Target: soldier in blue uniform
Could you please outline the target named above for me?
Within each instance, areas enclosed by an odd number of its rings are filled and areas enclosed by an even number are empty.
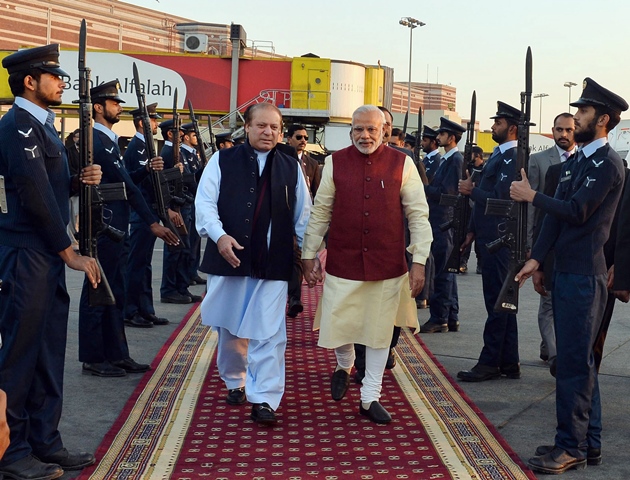
[[[187,202],[179,207],[179,212],[175,211],[172,204],[168,211],[169,215],[174,225],[185,225],[189,234],[180,234],[182,241],[182,248],[174,249],[165,248],[163,256],[163,271],[160,291],[162,303],[188,304],[197,302],[201,300],[201,296],[192,294],[188,289],[190,284],[189,271],[190,232],[192,205],[193,199],[187,194]],[[191,169],[186,163],[184,150],[180,145],[179,154],[179,162],[175,165],[173,137],[174,133],[181,136],[181,130],[174,132],[172,120],[167,120],[159,125],[165,141],[161,154],[164,161],[164,168],[169,169],[178,166],[184,176],[190,179]],[[190,181],[186,182],[190,185]]]
[[[193,123],[188,123],[181,126],[182,135],[181,152],[181,157],[184,164],[184,169],[187,173],[186,178],[186,187],[189,193],[193,198],[196,194],[198,180],[201,175],[203,167],[197,151],[199,147],[199,141],[197,137]],[[186,272],[189,285],[206,284],[206,280],[201,277],[198,272],[200,261],[201,239],[195,227],[195,207],[194,202],[190,205],[191,210],[189,226],[187,226],[189,233],[189,239],[190,249],[187,261]]]
[[[152,277],[152,259],[155,242],[157,238],[151,229],[136,210],[132,208],[130,215],[129,251],[127,262],[127,269],[125,295],[125,308],[124,312],[125,324],[133,327],[150,328],[154,325],[165,325],[169,323],[167,319],[156,316],[153,304]],[[140,172],[142,178],[137,184],[147,204],[153,213],[157,217],[154,206],[155,202],[152,183],[146,172],[147,164],[149,159],[144,136],[140,109],[133,109],[131,113],[136,131],[127,148],[123,157],[125,167],[132,177],[135,172]],[[157,134],[157,119],[162,118],[157,112],[157,103],[147,105],[153,135]]]
[[[428,126],[424,126],[421,141],[421,147],[424,153],[426,154],[423,159],[427,178],[430,183],[441,161],[441,156],[439,152],[439,146],[437,142],[437,138],[438,132]]]
[[[94,288],[101,279],[95,259],[76,255],[66,231],[69,218],[69,196],[79,190],[79,176],[70,177],[67,152],[54,127],[54,114],[48,107],[60,105],[65,85],[62,76],[67,76],[58,63],[59,44],[18,51],[4,58],[1,65],[8,70],[11,91],[15,97],[13,107],[0,119],[0,176],[4,179],[7,210],[0,213],[0,329],[3,345],[0,351],[0,388],[7,393],[7,422],[10,429],[10,444],[0,463],[0,476],[13,479],[36,479],[46,480],[60,477],[64,470],[79,470],[94,463],[95,459],[91,453],[70,452],[64,448],[58,428],[62,410],[63,380],[69,301],[65,280],[65,266],[84,272]],[[82,169],[81,178],[84,183],[99,184],[101,176],[100,166],[96,165]]]
[[[114,241],[106,235],[101,235],[98,240],[98,256],[104,272],[109,282],[116,301],[116,305],[93,307],[88,306],[88,285],[84,283],[81,297],[79,315],[79,359],[83,364],[83,373],[104,377],[114,377],[123,376],[127,373],[141,373],[150,369],[149,365],[136,363],[130,356],[124,329],[123,309],[124,305],[124,286],[123,273],[126,266],[121,260],[125,241]],[[94,162],[102,167],[104,183],[124,182],[128,201],[123,200],[110,202],[105,206],[110,215],[109,225],[126,233],[129,226],[129,206],[130,204],[155,235],[161,238],[168,244],[177,244],[177,238],[169,229],[160,225],[157,216],[149,208],[134,181],[123,165],[116,135],[111,129],[119,120],[124,100],[118,96],[119,80],[114,80],[95,87],[90,90],[93,106],[94,127],[93,136]],[[141,181],[141,176],[149,176],[149,168],[162,169],[163,161],[157,156],[145,169],[134,172],[135,181]]]
[[[458,183],[461,177],[463,157],[456,146],[466,129],[462,126],[441,116],[437,139],[438,144],[445,149],[445,153],[429,184],[424,187],[429,207],[429,220],[431,225],[433,236],[431,251],[434,261],[434,291],[429,300],[430,316],[429,320],[421,326],[420,333],[431,333],[451,331],[456,332],[459,328],[458,311],[459,313],[458,295],[455,274],[447,271],[446,264],[453,248],[453,229],[442,231],[439,226],[448,222],[452,215],[452,207],[440,205],[441,194],[457,195]]]
[[[556,474],[601,463],[601,407],[596,364],[593,351],[593,345],[602,320],[607,298],[607,270],[604,249],[623,188],[624,176],[623,162],[608,143],[608,133],[619,123],[621,112],[628,110],[628,102],[586,77],[581,97],[570,105],[579,108],[574,115],[575,127],[574,136],[576,143],[581,144],[579,151],[563,164],[558,187],[553,198],[532,190],[524,172],[522,181],[513,183],[510,192],[513,200],[530,202],[547,214],[529,260],[516,277],[522,283],[536,271],[551,248],[555,250],[555,260],[552,296],[557,348],[556,367],[556,408],[557,424],[554,445],[540,446],[528,463],[532,469],[539,472]]]
[[[501,217],[485,215],[486,202],[488,198],[509,199],[509,189],[515,175],[517,136],[517,126],[521,115],[520,110],[499,101],[497,105],[497,110],[492,127],[492,139],[499,144],[492,153],[484,168],[484,172],[478,187],[473,183],[469,175],[459,182],[459,192],[464,195],[469,195],[474,202],[469,233],[461,247],[462,251],[470,245],[473,240],[478,242],[482,261],[482,277],[484,301],[488,316],[486,322],[483,335],[484,345],[476,365],[469,370],[458,372],[457,377],[463,381],[476,382],[493,379],[502,375],[512,379],[520,379],[520,369],[518,347],[517,319],[515,314],[499,313],[494,312],[494,307],[508,270],[510,255],[509,248],[505,247],[494,253],[489,252],[486,244],[499,238],[498,227],[505,219]]]

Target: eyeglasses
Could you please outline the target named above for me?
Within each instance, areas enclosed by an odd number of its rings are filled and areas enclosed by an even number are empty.
[[[305,139],[303,140],[308,140],[308,135],[295,135],[295,139],[300,140]]]

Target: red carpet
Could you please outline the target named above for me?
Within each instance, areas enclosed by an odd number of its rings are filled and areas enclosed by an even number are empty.
[[[317,333],[310,330],[320,286],[313,290],[304,289],[305,312],[296,319],[287,319],[288,336],[286,392],[278,412],[278,424],[272,428],[259,426],[249,419],[250,405],[228,406],[225,401],[226,390],[218,375],[214,352],[216,337],[200,324],[197,310],[175,333],[160,353],[158,368],[145,378],[97,452],[100,462],[78,478],[107,479],[293,479],[390,479],[471,478],[486,479],[535,478],[521,463],[509,447],[412,334],[404,333],[398,347],[399,366],[386,373],[381,402],[392,413],[393,421],[388,425],[376,425],[358,414],[359,386],[353,383],[344,401],[336,402],[329,397],[330,376],[335,363],[334,353],[316,346]]]

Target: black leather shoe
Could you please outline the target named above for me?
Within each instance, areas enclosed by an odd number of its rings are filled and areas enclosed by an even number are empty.
[[[424,309],[428,308],[428,304],[426,299],[424,300],[416,301],[417,310],[418,309]]]
[[[126,372],[124,369],[117,367],[113,365],[110,362],[106,361],[105,362],[95,363],[83,363],[82,370],[83,374],[90,374],[95,376],[104,377],[121,377],[126,376]]]
[[[434,322],[428,321],[420,327],[420,333],[443,333],[448,331],[448,324],[438,324]]]
[[[95,463],[95,456],[90,453],[84,452],[69,452],[65,447],[55,453],[47,456],[39,457],[42,462],[56,464],[62,467],[62,469],[69,471],[80,470]]]
[[[149,364],[140,364],[130,358],[125,359],[111,362],[113,366],[120,368],[124,370],[128,373],[143,373],[152,369]]]
[[[132,318],[126,319],[124,321],[125,325],[138,328],[152,328],[153,324],[149,321],[143,318],[140,314],[136,313]]]
[[[360,414],[368,417],[372,421],[378,424],[386,424],[392,421],[391,416],[383,406],[377,401],[372,401],[368,409],[363,408],[362,402],[360,405]]]
[[[464,381],[471,382],[479,382],[499,378],[501,375],[500,369],[498,367],[494,367],[478,364],[467,371],[459,371],[456,377]]]
[[[556,357],[553,357],[549,362],[549,367],[550,373],[555,379],[556,377],[556,369],[557,371]]]
[[[560,474],[572,469],[582,469],[586,468],[586,459],[580,459],[573,457],[564,450],[555,446],[551,451],[541,456],[537,456],[533,457],[528,460],[528,466],[535,471],[548,474]]]
[[[293,318],[297,317],[298,314],[303,312],[303,304],[302,304],[300,299],[298,298],[290,298],[289,303],[287,314],[288,317]]]
[[[447,325],[448,325],[448,331],[451,332],[458,332],[459,330],[459,325],[460,325],[459,321],[449,321]]]
[[[275,424],[277,420],[275,414],[274,410],[270,407],[268,403],[265,402],[261,403],[252,405],[252,411],[250,416],[253,421],[260,424],[265,425],[271,425]]]
[[[390,370],[393,369],[396,365],[396,357],[393,350],[394,349],[390,349],[385,368]]]
[[[466,274],[468,271],[467,262],[462,262],[459,268],[459,272],[462,274]]]
[[[226,398],[226,402],[230,405],[243,405],[246,401],[246,396],[244,386],[239,388],[231,389],[228,390],[228,394]]]
[[[345,370],[341,369],[334,372],[331,379],[331,393],[332,397],[335,401],[339,401],[343,399],[348,389],[350,381],[350,376]]]
[[[362,370],[358,369],[355,371],[354,380],[356,384],[362,384],[362,382],[365,376],[365,370]]]
[[[199,285],[206,284],[207,282],[207,280],[198,275],[194,277],[191,280],[195,282],[195,284]]]
[[[196,303],[201,301],[202,299],[203,298],[199,295],[195,295],[190,292],[191,291],[187,291],[183,293],[180,295],[187,296],[191,299],[191,303]]]
[[[62,468],[57,464],[44,463],[32,455],[28,456],[5,466],[0,467],[0,475],[3,475],[5,479],[24,480],[52,480],[63,476],[64,472]]]
[[[600,448],[596,448],[588,447],[587,452],[587,465],[592,466],[597,466],[602,464],[602,457]],[[537,447],[535,452],[535,456],[541,456],[545,455],[549,453],[554,449],[554,445],[545,445]]]
[[[509,379],[521,379],[520,364],[517,364],[501,366],[500,371],[501,375],[506,377]]]
[[[153,325],[159,325],[157,326],[167,325],[170,323],[168,319],[160,317],[158,317],[154,314],[142,313],[140,314],[144,320],[148,321]]]
[[[190,296],[177,293],[171,293],[173,294],[166,295],[161,297],[161,303],[186,304],[189,304],[193,302]]]

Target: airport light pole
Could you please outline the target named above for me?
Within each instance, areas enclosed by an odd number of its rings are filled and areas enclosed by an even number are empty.
[[[571,96],[571,89],[573,86],[577,86],[577,84],[573,82],[569,81],[568,81],[564,83],[564,87],[568,87],[569,93],[569,108],[570,110]]]
[[[545,93],[541,93],[533,96],[533,98],[539,98],[540,100],[540,110],[539,115],[540,113],[539,120],[539,132],[537,133],[541,133],[542,113],[542,99],[545,97],[549,96],[549,95]]]
[[[408,117],[410,112],[411,94],[411,83],[412,61],[412,33],[414,28],[425,26],[426,24],[418,20],[411,17],[403,17],[399,22],[399,24],[409,28],[410,36],[409,59],[408,93],[407,116]]]

